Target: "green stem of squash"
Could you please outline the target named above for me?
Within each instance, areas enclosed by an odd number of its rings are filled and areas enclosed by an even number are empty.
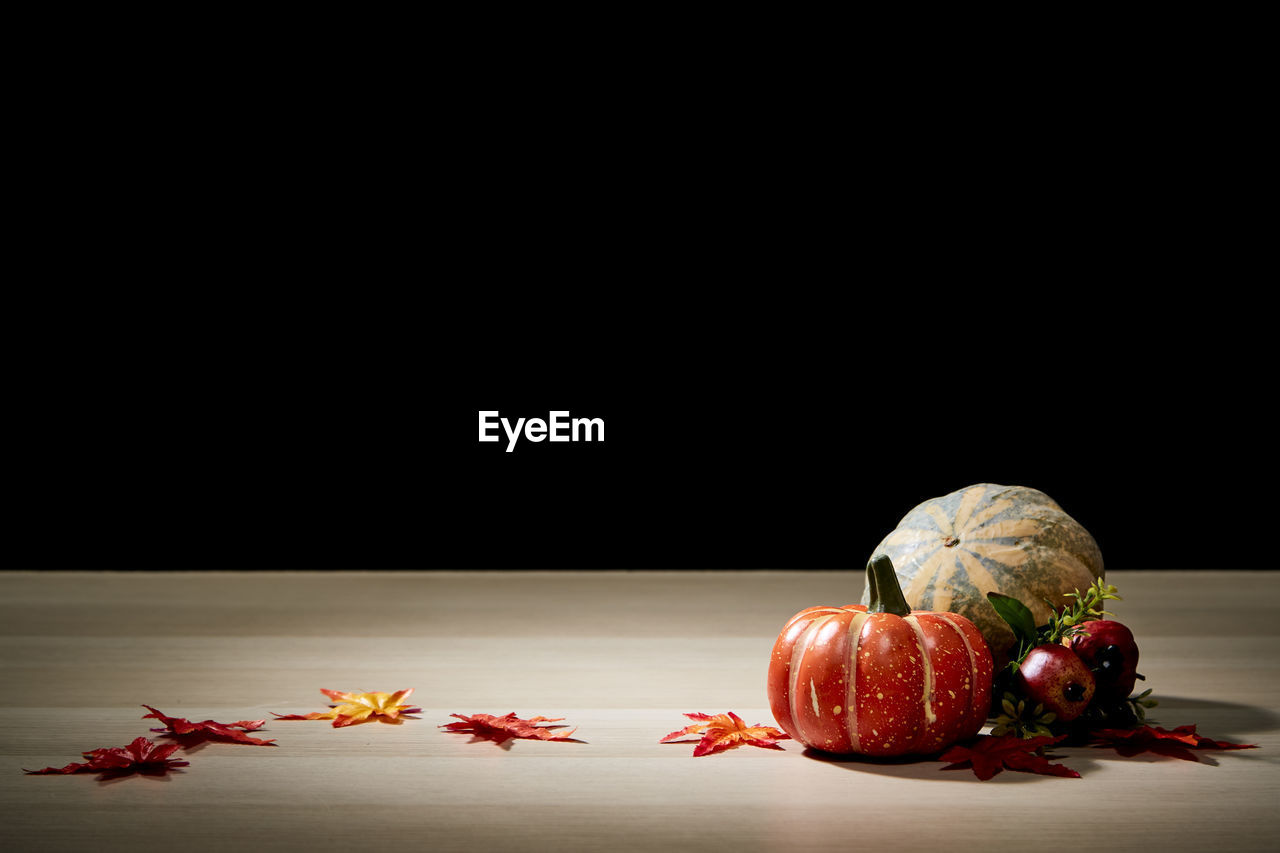
[[[905,598],[890,558],[884,554],[876,554],[868,563],[866,568],[869,593],[868,613],[890,613],[904,617],[910,614],[911,609]]]

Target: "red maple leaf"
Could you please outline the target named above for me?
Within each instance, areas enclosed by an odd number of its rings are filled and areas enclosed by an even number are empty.
[[[1145,752],[1149,752],[1185,760],[1196,761],[1200,759],[1190,750],[1195,749],[1207,750],[1211,749],[1228,750],[1257,748],[1256,744],[1239,744],[1217,740],[1199,735],[1195,724],[1178,726],[1171,730],[1156,726],[1143,725],[1132,729],[1100,729],[1093,732],[1094,746],[1114,748],[1120,756],[1131,757]]]
[[[449,715],[461,721],[439,726],[451,732],[472,734],[474,740],[487,740],[499,745],[504,745],[513,738],[569,742],[583,742],[570,737],[577,729],[560,732],[566,726],[556,725],[539,726],[538,723],[557,723],[564,719],[537,716],[527,719],[518,718],[513,711],[503,715],[475,714],[467,716],[456,714]]]
[[[265,724],[266,720],[240,721],[225,724],[209,720],[194,723],[184,718],[169,717],[153,707],[143,704],[151,713],[144,715],[141,719],[154,718],[165,723],[165,728],[155,728],[150,730],[178,739],[185,748],[206,740],[228,741],[254,745],[274,745],[274,739],[262,739],[249,736],[246,732],[257,730]]]
[[[149,775],[162,775],[172,768],[187,766],[190,762],[169,758],[179,747],[178,743],[159,745],[144,737],[139,737],[124,747],[101,748],[81,753],[87,760],[83,762],[74,762],[60,768],[48,767],[41,770],[23,770],[29,774],[34,775],[100,772],[107,776],[120,776],[138,773]]]
[[[1063,740],[1065,736],[1022,738],[1011,734],[1002,736],[980,735],[966,745],[956,745],[944,752],[938,760],[951,763],[942,770],[971,768],[979,780],[988,780],[1005,769],[1047,775],[1075,778],[1079,778],[1079,773],[1063,765],[1055,764],[1042,752],[1042,748]]]
[[[685,735],[702,734],[692,754],[697,757],[724,750],[744,744],[765,748],[783,749],[776,741],[790,738],[790,736],[776,728],[760,724],[749,726],[733,712],[711,715],[696,712],[684,714],[690,719],[698,721],[663,737],[659,743],[683,743],[694,742]]]

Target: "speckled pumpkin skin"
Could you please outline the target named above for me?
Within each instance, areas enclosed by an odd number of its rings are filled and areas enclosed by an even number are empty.
[[[1094,538],[1045,493],[1027,487],[978,484],[924,502],[910,511],[872,553],[885,553],[891,558],[908,604],[914,608],[956,612],[973,622],[985,637],[998,666],[1005,664],[1016,637],[985,597],[993,590],[1014,597],[1030,608],[1038,625],[1047,623],[1051,612],[1045,598],[1065,606],[1071,601],[1064,594],[1088,588],[1096,579],[1105,577],[1102,557]]]
[[[799,612],[785,625],[774,647],[768,673],[768,694],[774,719],[793,739],[807,746],[830,752],[888,756],[937,753],[957,741],[977,734],[989,714],[993,661],[981,634],[969,621],[955,614],[915,612],[903,617],[890,613],[868,613],[865,605],[814,607]]]

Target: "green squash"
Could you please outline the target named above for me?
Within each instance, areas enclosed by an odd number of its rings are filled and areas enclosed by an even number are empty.
[[[1096,579],[1105,577],[1102,557],[1094,538],[1045,493],[1027,487],[978,484],[924,502],[912,509],[872,553],[890,556],[909,605],[914,609],[960,613],[976,625],[987,641],[999,667],[1005,662],[1015,639],[1012,631],[987,600],[986,593],[995,591],[1014,597],[1030,608],[1038,624],[1047,624],[1051,610],[1046,598],[1060,608],[1072,602],[1065,594],[1087,589]],[[864,591],[862,602],[867,603],[869,591]]]

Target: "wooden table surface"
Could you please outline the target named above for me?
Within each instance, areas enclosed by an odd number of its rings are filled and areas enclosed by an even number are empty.
[[[1136,632],[1146,681],[1160,701],[1153,720],[1168,727],[1195,722],[1203,735],[1260,745],[1261,749],[1204,753],[1202,763],[1084,748],[1056,751],[1083,779],[1005,772],[986,783],[934,761],[831,760],[788,741],[781,752],[746,747],[695,759],[690,744],[659,745],[661,736],[685,724],[683,713],[736,711],[750,723],[771,722],[763,679],[772,643],[786,619],[806,605],[856,602],[862,587],[860,572],[682,572],[0,573],[0,642],[4,681],[0,738],[0,848],[7,850],[699,850],[938,849],[1267,850],[1280,850],[1280,572],[1112,572],[1124,599],[1111,609]],[[123,745],[149,730],[142,702],[179,717],[227,721],[324,709],[320,688],[388,691],[412,686],[423,713],[399,726],[375,723],[336,730],[324,722],[270,722],[263,732],[278,748],[209,743],[184,755],[191,765],[165,777],[27,776],[21,769],[64,765],[88,748]],[[584,743],[513,741],[504,748],[438,729],[455,712],[563,716]]]

